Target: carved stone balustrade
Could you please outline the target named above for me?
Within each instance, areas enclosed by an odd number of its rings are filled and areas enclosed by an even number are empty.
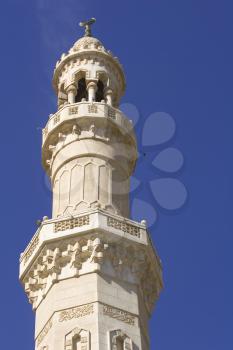
[[[51,143],[50,137],[51,133],[57,130],[59,125],[60,127],[65,122],[71,122],[71,125],[75,121],[78,123],[80,119],[85,117],[96,118],[106,118],[116,125],[123,134],[128,136],[133,139],[131,140],[136,143],[136,139],[133,130],[133,125],[123,113],[118,109],[110,106],[105,103],[97,102],[89,103],[91,102],[78,102],[80,103],[67,104],[60,109],[59,111],[52,115],[50,117],[43,131],[42,147],[47,143]]]

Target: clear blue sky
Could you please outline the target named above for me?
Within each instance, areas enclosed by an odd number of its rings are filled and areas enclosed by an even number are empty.
[[[46,188],[40,160],[41,144],[41,127],[45,125],[48,115],[56,110],[56,102],[51,86],[52,73],[56,60],[68,49],[81,33],[77,23],[81,19],[94,16],[97,20],[94,30],[96,36],[119,57],[124,66],[127,79],[127,90],[123,101],[135,104],[140,112],[140,120],[137,126],[137,134],[139,139],[145,120],[150,113],[161,111],[169,113],[176,120],[177,132],[173,144],[181,150],[185,158],[185,166],[178,176],[187,187],[189,194],[188,202],[180,212],[169,215],[161,210],[158,219],[151,232],[163,262],[165,287],[151,321],[151,349],[166,350],[232,350],[233,346],[233,279],[232,275],[233,227],[233,63],[233,3],[229,0],[172,0],[136,1],[23,0],[8,0],[1,4],[0,20],[1,106],[1,252],[0,256],[1,270],[1,348],[33,350],[34,317],[25,295],[18,281],[18,257],[36,230],[35,221],[45,215],[50,215],[50,196]],[[136,176],[142,180],[142,191],[138,194],[153,205],[153,198],[146,190],[146,181],[151,175],[150,159],[145,157],[136,170]]]

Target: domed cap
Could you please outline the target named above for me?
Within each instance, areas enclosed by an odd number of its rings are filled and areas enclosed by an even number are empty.
[[[83,50],[94,49],[104,49],[104,47],[100,40],[99,40],[96,38],[88,36],[84,36],[75,42],[75,43],[71,49],[74,52]]]
[[[85,31],[84,36],[78,39],[70,49],[67,53],[63,53],[60,58],[57,62],[54,70],[53,83],[56,93],[59,89],[59,83],[61,86],[61,80],[65,81],[71,79],[74,75],[73,70],[77,68],[76,66],[79,66],[78,69],[81,70],[81,64],[84,72],[90,71],[89,68],[85,67],[87,59],[92,59],[93,57],[97,60],[101,60],[101,64],[104,65],[107,70],[111,70],[111,73],[107,73],[115,76],[115,80],[121,85],[115,89],[121,91],[121,96],[125,89],[125,79],[124,75],[123,68],[117,57],[113,55],[111,51],[106,49],[100,40],[92,36],[91,29],[91,25],[97,21],[93,18],[89,19],[91,20],[79,23],[81,27],[85,27]],[[101,70],[98,64],[96,64],[94,70],[97,69],[95,75]],[[67,71],[72,72],[72,74],[67,73]],[[69,76],[69,78],[65,78],[65,76]],[[101,72],[102,76],[103,74],[102,70]],[[106,68],[106,67],[110,67],[112,68]]]
[[[85,27],[85,31],[84,36],[77,40],[73,46],[69,51],[69,53],[71,53],[88,50],[97,50],[102,51],[111,55],[112,55],[111,51],[107,50],[106,50],[104,46],[100,40],[92,36],[91,26],[96,22],[96,18],[90,18],[92,19],[82,22],[78,23],[81,27]]]

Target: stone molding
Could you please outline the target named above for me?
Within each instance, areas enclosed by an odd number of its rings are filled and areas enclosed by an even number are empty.
[[[36,346],[38,347],[42,342],[46,336],[49,332],[53,325],[52,318],[46,323],[46,324],[42,330],[39,334],[36,340]]]
[[[39,229],[35,234],[25,250],[25,251],[20,258],[20,261],[24,261],[24,264],[26,264],[29,259],[32,255],[35,250],[39,244]]]

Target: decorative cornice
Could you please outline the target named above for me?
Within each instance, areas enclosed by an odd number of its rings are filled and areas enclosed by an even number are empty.
[[[33,308],[37,308],[54,283],[66,278],[77,277],[84,274],[98,271],[101,273],[111,275],[111,277],[123,281],[127,275],[127,281],[139,285],[143,292],[143,296],[149,312],[151,312],[153,305],[159,294],[161,287],[159,274],[152,268],[152,263],[148,258],[147,248],[131,244],[121,240],[113,243],[100,234],[96,234],[91,237],[80,237],[65,239],[62,240],[60,245],[51,243],[41,252],[36,261],[31,267],[23,281],[24,286],[30,302],[33,304]],[[109,264],[113,265],[111,270],[108,269]],[[65,268],[66,274],[62,273]]]
[[[149,248],[151,259],[154,255],[157,262],[158,268],[161,269],[160,261],[150,239],[149,233],[147,235],[145,225],[136,222],[111,213],[105,210],[99,209],[91,209],[75,216],[62,217],[59,219],[47,219],[43,221],[25,250],[20,257],[20,278],[23,279],[31,265],[41,252],[44,246],[52,241],[53,242],[59,242],[62,238],[67,238],[67,234],[72,237],[76,237],[78,233],[79,235],[98,231],[100,233],[107,232],[109,240],[121,237],[124,233],[124,237],[129,240],[136,240],[137,244],[149,245],[148,250]],[[122,222],[133,227],[135,231],[140,231],[140,239],[136,236],[121,230],[121,224],[117,224],[114,228],[112,226],[108,226],[109,217],[120,223]],[[60,228],[60,225],[64,225],[64,221],[78,219],[77,222],[80,222],[80,218],[84,217],[89,216],[89,219],[85,218],[85,225],[71,228],[74,222],[68,223],[70,229],[64,231],[54,232],[55,226]],[[87,220],[89,220],[89,225],[87,225]]]
[[[38,230],[33,237],[27,247],[24,252],[21,256],[20,258],[20,262],[24,261],[24,264],[26,264],[29,259],[32,255],[39,243],[39,230]]]
[[[46,336],[49,332],[53,325],[52,317],[46,324],[42,330],[39,334],[36,341],[36,346],[38,347],[42,342]]]

